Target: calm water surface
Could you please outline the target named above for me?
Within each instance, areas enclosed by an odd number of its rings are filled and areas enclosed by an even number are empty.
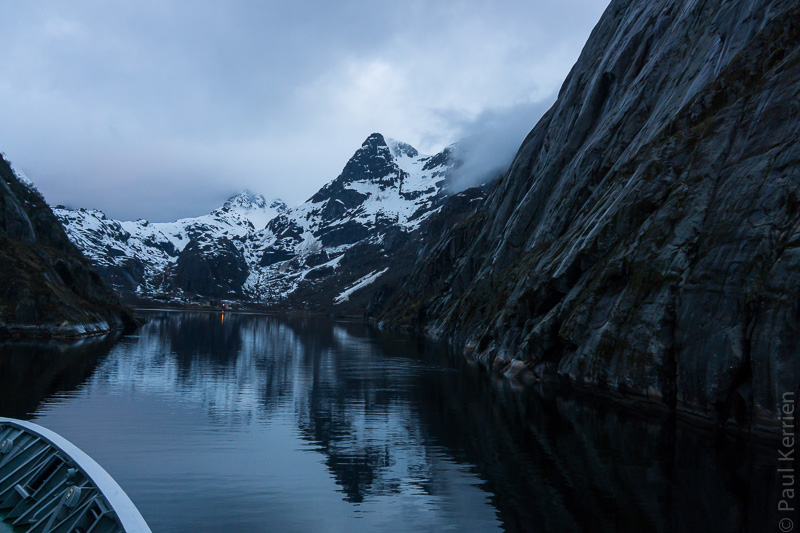
[[[0,415],[33,420],[58,432],[95,458],[127,492],[155,532],[366,531],[730,531],[775,529],[779,484],[774,446],[750,445],[682,426],[673,420],[644,418],[597,400],[577,399],[556,391],[518,390],[493,380],[449,355],[443,346],[408,337],[382,333],[358,323],[256,315],[147,311],[148,323],[133,336],[73,343],[21,343],[0,345]]]

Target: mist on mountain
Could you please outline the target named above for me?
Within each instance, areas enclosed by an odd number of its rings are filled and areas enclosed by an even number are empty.
[[[555,99],[555,94],[545,99],[534,102],[526,102],[502,108],[491,109],[470,117],[463,114],[454,113],[450,120],[463,132],[461,140],[454,145],[454,157],[459,163],[459,169],[452,174],[450,186],[454,193],[494,179],[507,170],[522,142],[530,130],[531,124],[535,124],[553,103]]]

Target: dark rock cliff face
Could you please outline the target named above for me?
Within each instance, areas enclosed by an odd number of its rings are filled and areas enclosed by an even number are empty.
[[[43,199],[34,189],[20,182],[5,159],[0,156],[0,337],[33,335],[46,336],[67,336],[87,334],[134,326],[132,314],[121,306],[117,298],[109,289],[78,250],[68,239],[61,225]]]
[[[178,255],[174,278],[176,286],[191,294],[201,294],[213,297],[235,297],[240,294],[242,286],[248,275],[249,271],[247,263],[241,250],[236,247],[231,240],[226,238],[214,239],[203,238],[190,241],[184,249]]]
[[[797,392],[800,375],[800,73],[800,5],[790,0],[721,1],[614,0],[593,32],[554,105],[524,141],[510,169],[468,226],[458,227],[415,267],[413,275],[386,305],[380,320],[418,327],[456,340],[471,354],[499,372],[543,378],[557,376],[614,394],[643,398],[725,423],[777,426],[783,394]]]
[[[406,239],[389,248],[390,267],[384,277],[372,289],[361,296],[366,302],[354,301],[358,309],[364,308],[364,315],[367,320],[373,321],[387,313],[404,323],[423,323],[425,319],[425,308],[418,305],[402,307],[394,310],[400,314],[390,314],[389,307],[397,304],[398,294],[402,300],[403,289],[398,293],[398,288],[415,273],[415,265],[422,260],[436,254],[437,260],[428,266],[425,281],[433,286],[438,286],[434,279],[442,276],[447,260],[440,254],[440,243],[445,242],[449,243],[450,248],[445,254],[452,254],[453,248],[461,239],[468,238],[467,230],[478,216],[477,211],[493,184],[489,184],[464,190],[447,197],[443,202],[439,211],[423,222],[418,230]]]

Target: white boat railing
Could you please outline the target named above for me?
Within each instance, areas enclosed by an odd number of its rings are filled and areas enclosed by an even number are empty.
[[[83,451],[56,433],[31,422],[0,417],[0,522],[13,525],[14,529],[34,533],[78,532],[104,533],[109,532],[150,533],[150,529],[133,503],[111,476]]]

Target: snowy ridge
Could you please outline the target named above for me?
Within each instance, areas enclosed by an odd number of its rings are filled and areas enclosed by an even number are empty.
[[[326,282],[337,289],[331,300],[346,286],[371,272],[380,271],[387,260],[385,246],[386,235],[405,236],[417,229],[422,221],[435,212],[445,197],[445,182],[453,164],[449,148],[434,156],[423,155],[409,145],[372,133],[350,160],[338,177],[326,185],[306,202],[273,219],[257,237],[261,243],[250,250],[250,261],[259,260],[261,268],[252,269],[245,285],[245,291],[257,300],[270,301],[285,299],[303,285],[319,285]],[[358,257],[358,261],[346,260],[358,254],[356,250],[371,257]]]
[[[410,145],[371,134],[346,164],[341,174],[301,205],[290,209],[280,200],[269,201],[246,190],[207,215],[165,223],[151,223],[145,220],[117,221],[96,210],[54,208],[72,241],[98,266],[100,273],[120,291],[140,297],[184,301],[197,297],[228,298],[270,304],[296,297],[302,300],[317,298],[324,291],[329,303],[347,301],[358,282],[373,274],[372,282],[386,270],[389,260],[387,251],[418,228],[421,222],[437,211],[445,197],[445,182],[453,164],[450,148],[433,156],[421,155]],[[344,288],[351,287],[351,292],[342,297]]]
[[[203,241],[206,245],[223,240],[230,241],[243,250],[245,238],[255,231],[257,223],[260,227],[279,213],[287,209],[281,200],[266,201],[263,196],[246,191],[231,198],[221,207],[206,215],[181,219],[174,222],[152,223],[142,219],[135,221],[119,221],[109,218],[100,210],[84,209],[72,210],[60,207],[53,208],[54,212],[64,226],[70,239],[105,273],[115,269],[131,269],[130,276],[112,276],[110,280],[119,290],[152,296],[165,291],[162,281],[164,272],[174,266],[180,254],[192,240]],[[214,255],[214,250],[209,248],[208,253]],[[136,276],[136,270],[141,270],[140,276]]]

